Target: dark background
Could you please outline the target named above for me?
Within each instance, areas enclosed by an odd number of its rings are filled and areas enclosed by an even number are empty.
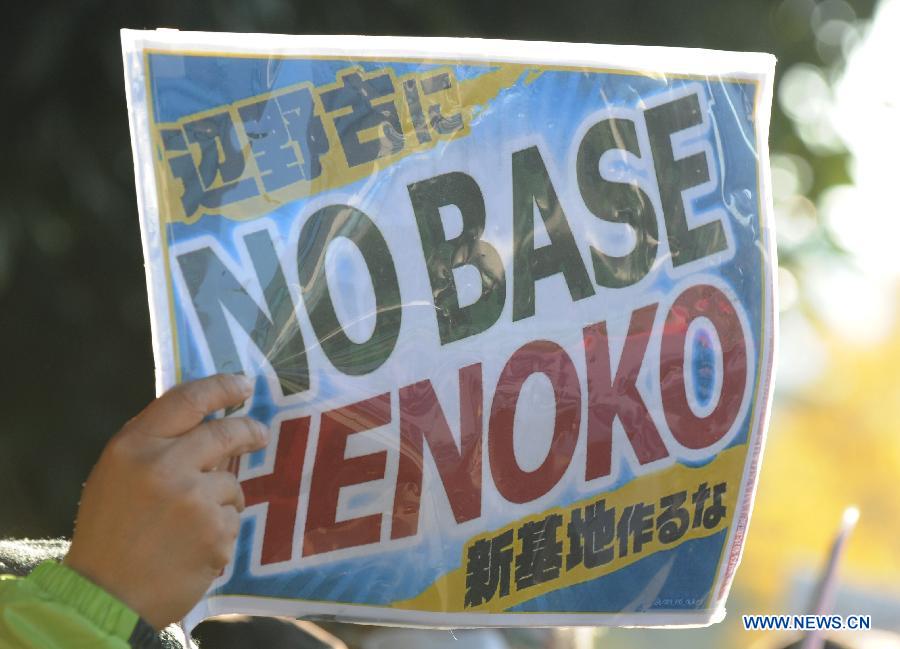
[[[3,154],[0,158],[0,342],[4,368],[0,405],[0,537],[66,536],[70,534],[81,484],[108,437],[153,397],[153,364],[118,29],[168,27],[186,30],[293,33],[474,36],[496,38],[666,45],[771,52],[778,56],[780,72],[799,61],[830,66],[809,27],[809,11],[815,0],[605,1],[512,2],[415,0],[302,2],[287,0],[192,2],[186,0],[127,3],[69,0],[21,3],[5,17],[3,77]],[[824,187],[846,180],[841,154],[817,155],[807,150],[775,102],[771,138],[774,151],[799,154],[816,170],[813,197]],[[872,1],[851,2],[859,19],[871,15]]]

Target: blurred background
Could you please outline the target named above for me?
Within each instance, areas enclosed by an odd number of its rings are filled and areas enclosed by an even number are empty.
[[[434,35],[664,45],[772,52],[779,60],[770,142],[779,252],[781,336],[775,405],[751,529],[724,623],[708,629],[680,632],[625,630],[578,637],[578,647],[744,647],[772,640],[740,630],[741,613],[804,612],[844,506],[857,503],[862,516],[843,563],[837,613],[872,613],[875,626],[900,630],[900,359],[900,215],[894,194],[900,183],[900,83],[900,0],[725,0],[538,2],[524,1],[304,0],[103,2],[99,0],[48,0],[20,4],[3,37],[3,154],[0,158],[0,346],[5,367],[0,403],[0,537],[69,536],[81,484],[108,437],[153,397],[153,365],[118,32],[121,27],[335,34]]]

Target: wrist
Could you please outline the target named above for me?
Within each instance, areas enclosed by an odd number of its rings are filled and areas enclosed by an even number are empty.
[[[144,621],[157,631],[166,626],[165,622],[159,622],[154,618],[153,613],[135,590],[129,588],[114,577],[115,569],[97,565],[88,558],[81,555],[74,543],[69,552],[62,560],[63,566],[100,589],[133,612],[140,621]]]
[[[49,598],[72,609],[99,629],[112,636],[128,640],[140,620],[139,614],[125,602],[69,566],[50,560],[41,564],[25,579]]]

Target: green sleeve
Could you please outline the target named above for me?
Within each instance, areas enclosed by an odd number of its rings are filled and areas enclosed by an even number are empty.
[[[133,635],[139,624],[139,615],[104,590],[67,567],[54,561],[46,561],[38,566],[29,576],[23,579],[0,576],[0,647],[31,649],[129,649],[133,646]]]

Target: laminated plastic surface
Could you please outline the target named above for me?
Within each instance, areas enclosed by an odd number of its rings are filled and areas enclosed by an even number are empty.
[[[208,615],[236,612],[431,626],[570,625],[700,625],[721,619],[749,522],[769,410],[775,325],[773,270],[775,266],[767,143],[774,60],[770,55],[680,49],[452,39],[222,34],[123,30],[123,51],[159,390],[218,372],[243,372],[255,380],[256,391],[240,410],[271,426],[270,447],[232,463],[248,500],[234,558],[187,620],[190,626]]]

